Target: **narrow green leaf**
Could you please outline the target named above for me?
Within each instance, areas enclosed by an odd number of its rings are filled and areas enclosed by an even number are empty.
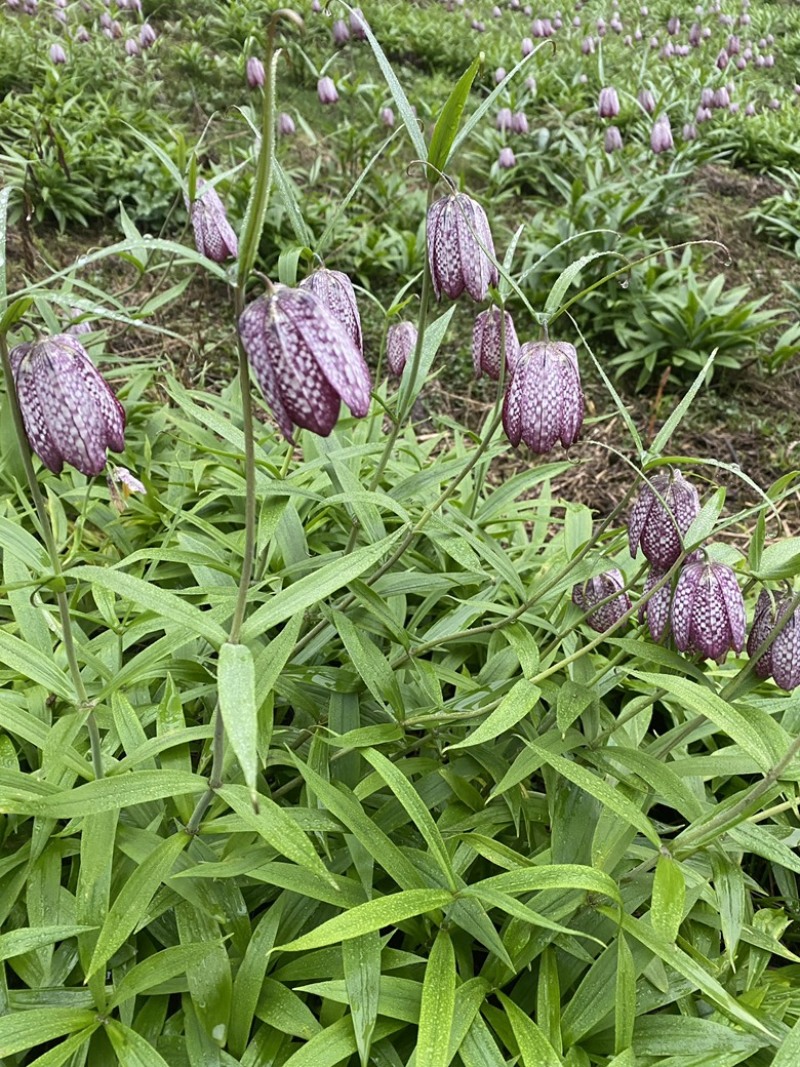
[[[277,947],[281,951],[307,951],[343,941],[388,926],[396,925],[418,915],[442,908],[453,902],[453,894],[447,891],[431,889],[412,889],[371,900],[325,922],[314,930],[288,943]]]
[[[178,856],[190,840],[189,834],[179,833],[165,839],[134,870],[130,877],[123,885],[109,910],[97,941],[86,978],[103,967],[141,921],[155,893],[168,876]]]
[[[347,556],[339,556],[331,562],[325,564],[277,593],[251,615],[242,628],[242,640],[246,642],[254,640],[262,635],[264,631],[322,601],[376,565],[403,533],[398,530],[376,543],[359,549]]]
[[[259,796],[260,809],[257,813],[253,811],[248,790],[239,786],[224,786],[217,791],[218,796],[226,802],[246,824],[282,855],[287,857],[335,886],[335,882],[317,853],[310,840],[283,808],[267,797]]]
[[[138,963],[125,973],[121,980],[116,986],[109,1007],[114,1008],[134,997],[143,994],[178,975],[186,973],[195,968],[202,969],[209,954],[216,946],[210,943],[183,943],[157,952]]]
[[[279,982],[268,977],[265,978],[255,1013],[259,1018],[275,1028],[307,1040],[311,1039],[323,1029],[319,1022],[309,1008],[294,991]]]
[[[709,355],[688,391],[671,413],[649,447],[649,453],[654,456],[660,455],[667,446],[673,434],[684,417],[697,393],[706,381],[708,373],[712,366],[718,350],[714,349]]]
[[[525,739],[526,745],[565,778],[577,785],[596,799],[605,807],[614,812],[637,829],[657,847],[660,847],[660,839],[649,819],[641,810],[618,789],[611,786],[602,779],[577,763],[550,752],[542,746]]]
[[[470,888],[474,892],[482,888],[493,889],[510,894],[553,889],[575,889],[602,894],[620,903],[621,899],[619,890],[615,882],[605,873],[588,866],[573,864],[561,864],[549,866],[539,866],[507,871],[472,884]]]
[[[143,1037],[135,1031],[114,1019],[107,1019],[105,1026],[105,1031],[114,1050],[119,1067],[169,1067],[168,1063],[152,1045]]]
[[[399,768],[380,752],[374,749],[365,749],[362,754],[392,791],[426,842],[430,851],[446,878],[452,891],[457,887],[449,855],[436,823],[427,807],[411,783]]]
[[[449,1059],[450,1038],[454,1017],[456,982],[455,955],[451,938],[446,930],[439,929],[426,966],[423,984],[416,1052],[416,1063],[428,1067],[448,1067]]]
[[[0,1057],[7,1057],[50,1041],[67,1034],[96,1025],[95,1012],[67,1007],[53,1006],[38,1006],[36,1010],[18,1011],[0,1016]]]
[[[220,648],[218,670],[218,690],[219,706],[225,728],[225,734],[233,749],[243,773],[246,785],[250,789],[252,802],[256,804],[256,778],[258,770],[257,738],[258,734],[257,706],[255,692],[255,666],[251,650],[244,645],[225,642]]]
[[[542,1031],[527,1012],[523,1011],[512,999],[499,991],[497,995],[503,1006],[518,1046],[523,1067],[561,1067],[561,1059]]]
[[[0,936],[0,961],[30,952],[38,948],[67,940],[96,927],[85,925],[55,926],[29,927],[13,930]]]
[[[372,1037],[377,1020],[381,972],[381,939],[376,930],[342,942],[342,951],[344,979],[348,996],[361,1065],[367,1067],[369,1060]]]
[[[186,971],[190,998],[199,1021],[206,1033],[217,1046],[224,1047],[227,1041],[232,995],[232,980],[230,959],[222,939],[219,923],[205,911],[186,900],[182,900],[175,906],[175,915],[181,943],[184,947],[206,944],[208,952],[201,966],[192,967]]]
[[[484,59],[482,52],[460,78],[450,94],[436,122],[432,136],[427,159],[431,166],[428,170],[428,181],[434,186],[440,179],[440,174],[446,170],[450,154],[475,77]]]
[[[72,790],[17,800],[10,797],[4,797],[2,803],[3,810],[11,813],[46,816],[63,819],[95,814],[180,794],[203,792],[207,785],[206,779],[194,774],[154,770],[150,771],[145,770],[128,773],[123,773],[87,783]]]
[[[92,1034],[100,1027],[101,1023],[97,1020],[93,1025],[73,1034],[64,1041],[30,1062],[29,1067],[61,1067],[90,1040]]]
[[[624,933],[619,932],[617,943],[616,993],[615,1000],[615,1041],[614,1048],[615,1054],[619,1054],[631,1046],[636,1018],[636,971],[633,956]]]
[[[357,1046],[350,1016],[346,1016],[331,1024],[282,1062],[282,1067],[334,1067],[346,1062],[351,1055],[357,1051]],[[397,1020],[379,1019],[372,1039],[377,1042],[401,1029],[405,1025]]]
[[[512,688],[503,698],[498,706],[467,738],[448,747],[449,750],[471,747],[484,744],[510,730],[534,708],[541,695],[541,690],[524,678],[517,681]]]
[[[553,946],[547,946],[539,958],[539,973],[536,998],[536,1018],[543,1033],[556,1052],[560,1054],[562,1050],[561,1017],[562,1013],[560,981],[556,951]]]
[[[795,1067],[800,1061],[800,1019],[795,1024],[790,1032],[781,1045],[772,1061],[771,1067]]]
[[[610,250],[595,250],[570,263],[561,273],[554,283],[548,295],[543,313],[550,318],[560,307],[563,297],[573,280],[587,264],[600,257],[620,254]]]
[[[77,702],[72,684],[67,675],[50,660],[43,657],[41,651],[12,635],[0,630],[0,659],[4,666],[41,685],[46,689],[72,704]]]
[[[248,1043],[251,1028],[282,913],[285,897],[281,896],[261,917],[248,943],[244,958],[234,979],[232,1004],[229,1033],[229,1047],[233,1055],[241,1058]]]
[[[685,880],[679,863],[671,855],[661,854],[658,859],[654,876],[650,916],[653,928],[666,942],[676,941],[680,925],[683,919],[686,894]]]

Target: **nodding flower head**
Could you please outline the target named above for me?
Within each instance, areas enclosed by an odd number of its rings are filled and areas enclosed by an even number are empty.
[[[473,329],[472,355],[476,378],[480,378],[482,373],[486,373],[491,379],[498,381],[501,373],[503,342],[505,349],[506,374],[513,373],[519,354],[520,346],[511,315],[507,312],[502,313],[506,324],[502,327],[501,311],[494,306],[476,316]]]
[[[432,204],[427,215],[427,246],[432,285],[438,300],[443,294],[454,300],[465,291],[476,301],[483,301],[488,294],[489,286],[498,284],[499,274],[493,261],[495,250],[487,217],[483,208],[467,194],[451,193]]]
[[[800,608],[796,608],[776,635],[770,646],[759,658],[754,667],[755,674],[760,678],[765,679],[771,676],[780,688],[790,691],[800,686]],[[778,620],[790,606],[793,597],[786,595],[776,596],[763,589],[757,603],[753,624],[747,642],[747,652],[752,658],[760,646],[774,631]]]
[[[257,56],[251,56],[247,58],[246,67],[246,78],[248,86],[253,89],[263,88],[265,84],[265,70],[262,62]]]
[[[505,430],[510,442],[516,447],[521,439],[534,453],[543,454],[549,452],[558,440],[566,449],[577,440],[582,426],[584,411],[584,401],[575,348],[566,342],[542,341],[522,345],[505,395],[502,418]]]
[[[329,75],[320,78],[317,85],[318,95],[320,102],[327,105],[336,103],[339,98],[338,92],[332,79]]]
[[[190,207],[190,214],[197,251],[219,264],[238,255],[238,243],[236,235],[227,218],[225,208],[215,188],[198,178],[196,196]]]
[[[598,113],[601,118],[614,118],[618,116],[620,111],[619,99],[615,87],[606,87],[600,90],[598,105]]]
[[[407,362],[414,352],[419,334],[416,327],[413,323],[405,321],[391,325],[387,331],[386,346],[387,362],[391,373],[397,377],[402,375]]]
[[[722,661],[730,650],[742,652],[745,641],[745,610],[743,598],[734,573],[730,567],[718,562],[702,560],[686,563],[681,571],[672,601],[671,614],[672,631],[676,646],[681,652],[695,652],[709,659]]]
[[[614,568],[590,579],[585,584],[573,586],[572,601],[581,610],[588,613],[586,621],[590,627],[600,633],[607,631],[631,608],[631,602],[624,588],[625,584],[624,579],[619,570]]]
[[[677,561],[683,548],[683,538],[700,510],[699,496],[696,488],[677,471],[658,472],[643,486],[631,511],[628,522],[629,546],[632,557],[639,547],[652,566],[663,574]]]
[[[363,339],[359,312],[355,292],[348,276],[342,272],[323,268],[319,268],[301,282],[300,288],[311,290],[340,323],[345,329],[359,353],[363,355]]]
[[[27,437],[31,447],[49,470],[59,474],[65,461],[87,476],[98,475],[106,465],[108,449],[120,453],[124,448],[125,414],[121,404],[94,365],[85,349],[72,334],[58,334],[34,343],[17,346],[9,353],[19,405]]]
[[[370,404],[371,382],[368,368],[350,333],[309,287],[293,288],[278,284],[270,294],[258,298],[246,307],[239,319],[240,338],[259,385],[285,437],[291,441],[295,424],[323,436],[329,435],[338,417],[342,399],[357,418],[366,415]]]

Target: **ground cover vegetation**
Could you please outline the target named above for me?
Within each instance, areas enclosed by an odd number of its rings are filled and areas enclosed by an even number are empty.
[[[4,386],[0,423],[0,834],[0,1060],[10,1066],[448,1067],[794,1065],[800,1058],[800,956],[797,951],[800,630],[797,478],[798,214],[800,10],[790,3],[593,1],[547,10],[518,1],[303,4],[289,12],[256,0],[119,3],[8,0],[0,18],[0,341]]]

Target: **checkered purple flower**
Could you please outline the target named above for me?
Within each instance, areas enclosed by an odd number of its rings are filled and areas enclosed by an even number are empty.
[[[347,330],[310,288],[292,288],[278,284],[270,294],[258,298],[246,307],[239,319],[239,334],[258,383],[285,437],[292,442],[295,424],[323,436],[329,435],[338,417],[342,399],[357,418],[366,415],[370,404],[371,382],[368,367]]]
[[[642,600],[639,606],[638,615],[640,622],[647,622],[648,628],[652,638],[657,642],[661,640],[666,632],[669,621],[672,590],[670,581],[667,581],[654,592],[650,592],[664,577],[664,573],[654,568],[648,574],[643,591]]]
[[[440,199],[431,205],[427,218],[427,246],[432,283],[437,300],[443,294],[454,300],[465,291],[476,301],[482,301],[487,297],[489,286],[498,284],[499,276],[496,266],[488,256],[494,257],[495,251],[487,217],[483,208],[467,194],[453,193]]]
[[[754,667],[755,674],[760,678],[765,679],[771,676],[780,688],[790,691],[800,686],[800,608],[798,608],[790,616],[765,653],[759,658]],[[776,596],[763,589],[757,603],[753,624],[747,642],[747,650],[752,659],[760,645],[772,634],[778,620],[789,606],[792,598],[788,596]]]
[[[191,203],[190,214],[197,251],[217,263],[221,263],[228,259],[235,259],[238,255],[238,243],[236,235],[227,219],[225,208],[215,188],[202,179],[198,179],[195,200]]]
[[[499,381],[502,361],[501,310],[494,306],[476,316],[473,328],[472,357],[476,378],[480,378],[482,373],[486,373],[492,380]],[[510,313],[504,311],[505,323],[505,348],[506,374],[512,374],[521,348]]]
[[[559,440],[566,449],[578,439],[585,410],[575,347],[565,342],[542,341],[522,345],[505,396],[503,410],[503,424],[510,442],[516,447],[521,439],[534,453],[543,454],[549,452]]]
[[[23,422],[30,446],[48,469],[59,474],[65,461],[87,476],[99,475],[107,463],[107,448],[120,453],[124,448],[125,411],[111,389],[96,369],[85,349],[73,335],[58,334],[37,342],[17,346],[10,353],[11,365]]]
[[[391,325],[387,331],[386,348],[387,362],[391,373],[397,377],[402,375],[407,362],[413,353],[417,344],[418,334],[416,326],[410,322],[401,322]]]
[[[325,306],[344,327],[351,338],[359,353],[363,355],[363,339],[359,312],[355,292],[348,276],[342,272],[320,268],[301,282],[300,288],[311,290]]]
[[[628,522],[629,546],[631,555],[635,557],[637,548],[641,548],[644,555],[655,569],[664,573],[676,562],[683,548],[683,538],[700,510],[699,496],[694,486],[684,478],[678,470],[656,473],[642,489],[631,511]]]
[[[671,615],[672,631],[676,646],[681,652],[696,652],[705,658],[722,661],[730,650],[742,652],[745,642],[745,610],[743,598],[734,573],[729,566],[712,560],[685,563],[678,580],[672,602]]]
[[[625,590],[624,578],[618,569],[614,568],[588,580],[584,585],[574,585],[572,592],[572,602],[581,610],[588,613],[586,621],[590,627],[600,633],[607,632],[631,607],[631,602]]]

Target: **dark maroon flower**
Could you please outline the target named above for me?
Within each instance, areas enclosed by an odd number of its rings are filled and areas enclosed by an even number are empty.
[[[501,366],[501,311],[494,306],[476,316],[473,329],[472,354],[476,378],[480,378],[482,373],[486,373],[492,380],[499,381]],[[510,313],[505,312],[505,353],[507,374],[512,374],[520,351],[518,338]]]
[[[342,399],[357,418],[366,415],[370,404],[371,381],[367,365],[346,329],[310,288],[291,288],[278,284],[269,295],[258,298],[246,307],[239,319],[239,331],[242,343],[260,387],[287,439],[292,440],[293,426],[297,425],[323,436],[329,435],[338,417]]]
[[[683,548],[683,538],[700,510],[699,496],[694,486],[684,478],[679,471],[656,473],[642,489],[631,511],[628,522],[629,544],[631,555],[635,557],[637,548],[641,548],[644,555],[655,569],[664,573],[676,562]]]
[[[631,602],[624,588],[625,584],[623,576],[618,569],[611,569],[588,580],[583,586],[579,585],[574,586],[572,592],[572,601],[581,610],[588,613],[586,620],[590,627],[602,634],[609,629],[631,608]],[[608,601],[596,608],[604,600]]]
[[[486,213],[480,205],[466,194],[452,193],[431,204],[427,218],[427,243],[431,279],[436,297],[440,300],[443,293],[454,300],[465,291],[476,301],[485,300],[490,285],[497,285],[499,278],[497,268],[489,257],[494,257],[494,246]]]
[[[731,649],[741,653],[745,642],[745,611],[743,598],[734,573],[730,567],[718,562],[698,561],[686,563],[681,572],[672,601],[671,624],[676,647],[683,652],[695,652],[706,658],[722,661]]]
[[[577,439],[583,422],[584,402],[575,348],[570,343],[543,341],[523,344],[520,349],[515,368],[506,391],[503,409],[503,424],[509,440],[516,447],[522,439],[533,452],[540,454],[549,452],[559,439],[564,447],[568,447]]]
[[[765,653],[759,658],[754,667],[754,672],[759,678],[766,679],[771,675],[780,688],[790,691],[800,685],[800,608],[796,608]],[[753,624],[747,642],[747,650],[752,659],[760,646],[772,633],[778,620],[790,605],[792,598],[788,596],[775,596],[766,590],[762,590],[757,603]]]
[[[664,635],[669,621],[671,598],[671,582],[667,581],[657,590],[651,594],[651,590],[664,578],[664,574],[653,567],[648,574],[643,591],[642,599],[638,611],[639,622],[646,621],[652,638],[656,641],[660,641]]]
[[[333,315],[344,327],[360,354],[363,354],[363,342],[359,311],[353,286],[348,276],[342,272],[321,268],[314,272],[301,283],[300,288],[311,290]]]
[[[12,350],[10,357],[19,404],[27,437],[31,447],[49,470],[59,474],[65,461],[87,476],[98,475],[106,465],[108,449],[120,453],[124,448],[125,414],[121,404],[94,365],[85,349],[73,335],[58,334],[35,343],[19,345]]]
[[[225,208],[215,188],[202,179],[198,179],[195,201],[191,202],[190,213],[197,251],[211,260],[221,263],[238,255],[238,243],[236,235],[227,219]]]
[[[401,322],[390,326],[387,332],[386,347],[387,362],[392,374],[398,377],[402,375],[407,362],[413,353],[417,344],[418,332],[416,326],[410,322]]]

